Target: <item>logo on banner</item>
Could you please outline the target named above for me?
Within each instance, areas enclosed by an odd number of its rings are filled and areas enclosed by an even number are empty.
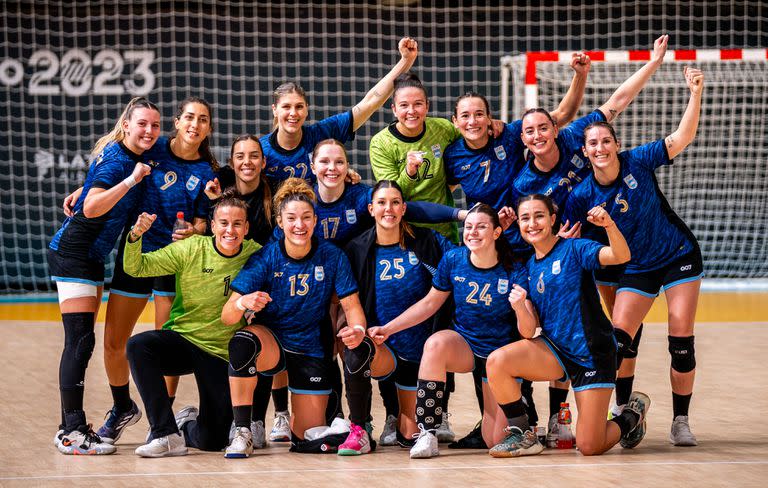
[[[346,212],[346,219],[347,223],[351,224],[355,224],[357,222],[357,218],[355,209],[347,209]]]
[[[324,271],[323,266],[315,266],[314,273],[316,282],[317,281],[323,281],[324,279]]]

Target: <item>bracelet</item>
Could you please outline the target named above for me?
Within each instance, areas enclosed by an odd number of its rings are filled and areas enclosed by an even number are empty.
[[[244,312],[248,309],[243,305],[242,300],[243,300],[243,296],[242,296],[240,297],[239,297],[235,304],[236,308],[241,311]]]
[[[133,187],[138,183],[132,173],[122,181],[129,189]]]
[[[353,328],[353,330],[360,330],[364,335],[366,331],[366,330],[364,326],[357,324],[359,325],[355,325],[351,328]]]
[[[132,244],[133,243],[137,241],[141,238],[141,235],[136,235],[133,230],[133,227],[131,227],[129,231],[129,240]]]

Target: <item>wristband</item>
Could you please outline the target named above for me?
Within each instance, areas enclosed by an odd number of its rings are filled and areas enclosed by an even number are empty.
[[[236,308],[241,311],[244,312],[248,309],[242,304],[243,296],[242,296],[240,297],[239,297],[235,304]]]
[[[138,183],[132,173],[122,181],[129,189],[133,187]]]
[[[364,326],[357,324],[359,325],[355,325],[351,328],[353,328],[353,330],[360,330],[364,335],[366,331],[366,330]]]
[[[131,243],[133,243],[137,241],[141,238],[141,235],[136,235],[133,230],[133,227],[131,227],[131,228],[129,231],[129,239]]]

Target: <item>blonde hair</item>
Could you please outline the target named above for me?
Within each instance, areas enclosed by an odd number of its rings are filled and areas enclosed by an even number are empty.
[[[135,97],[126,105],[112,130],[97,141],[92,150],[90,155],[91,159],[97,157],[110,142],[122,142],[125,138],[125,134],[123,126],[124,122],[130,120],[134,111],[139,108],[147,108],[160,112],[157,106],[144,97]]]
[[[308,203],[314,212],[314,208],[316,201],[316,197],[314,192],[307,182],[301,178],[292,177],[285,180],[276,192],[273,199],[273,209],[275,213],[275,220],[279,217],[282,211],[289,202],[298,201]]]

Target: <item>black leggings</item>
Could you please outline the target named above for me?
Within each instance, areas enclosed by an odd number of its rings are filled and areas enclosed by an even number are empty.
[[[163,376],[177,376],[195,374],[200,400],[199,415],[195,421],[187,422],[183,427],[186,446],[209,451],[218,451],[228,446],[228,435],[232,417],[228,372],[228,362],[204,351],[184,338],[181,334],[171,330],[153,330],[134,335],[127,344],[127,354],[132,375],[145,407],[154,439],[178,432]]]

